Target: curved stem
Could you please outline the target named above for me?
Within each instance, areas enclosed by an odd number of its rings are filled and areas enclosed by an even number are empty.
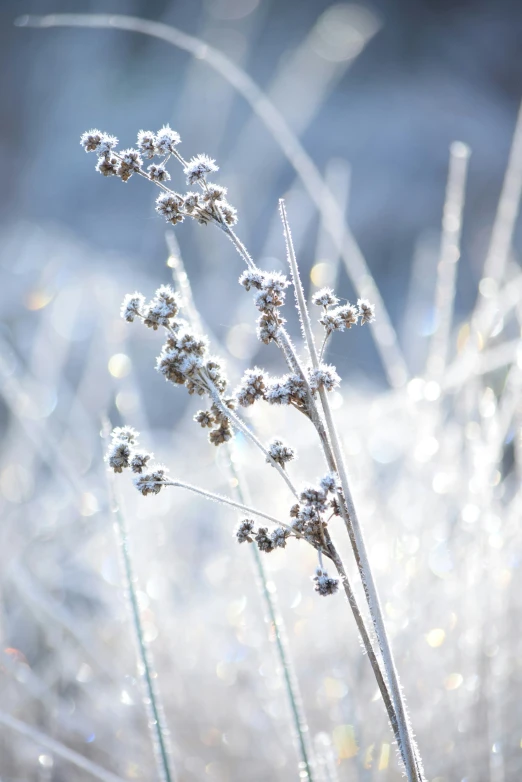
[[[292,535],[300,539],[305,540],[307,539],[291,526],[264,512],[236,501],[226,496],[211,492],[191,484],[176,480],[169,480],[165,481],[160,481],[157,483],[164,486],[179,487],[200,495],[211,501],[230,506],[242,511],[250,515],[254,515],[263,518],[276,525],[284,528],[291,532]],[[329,556],[328,551],[323,551],[327,556]]]

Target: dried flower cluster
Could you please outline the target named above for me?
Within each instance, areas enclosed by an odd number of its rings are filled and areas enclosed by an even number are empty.
[[[118,138],[94,129],[84,133],[81,138],[81,143],[86,152],[95,152],[99,158],[95,169],[105,176],[116,176],[126,183],[134,173],[149,180],[161,188],[163,192],[156,199],[156,211],[172,224],[180,223],[187,217],[192,217],[203,225],[213,222],[220,225],[233,226],[237,221],[236,210],[226,200],[227,189],[221,186],[207,181],[207,176],[216,172],[218,168],[214,160],[205,155],[200,154],[186,162],[176,149],[181,142],[179,134],[166,125],[156,133],[141,130],[138,134],[136,147],[117,151]],[[183,166],[187,185],[200,187],[200,191],[181,194],[172,190],[165,185],[172,177],[165,167],[172,156]],[[156,157],[165,159],[161,162],[151,164],[144,168],[143,158],[150,159]]]
[[[140,319],[144,325],[155,330],[161,327],[166,331],[166,340],[157,359],[156,368],[168,382],[185,387],[190,395],[208,396],[211,401],[210,409],[199,411],[193,419],[204,428],[210,429],[209,439],[215,446],[231,440],[232,431],[227,413],[235,408],[235,400],[231,397],[226,397],[227,380],[222,363],[218,358],[209,354],[207,338],[196,335],[187,321],[177,316],[182,307],[179,295],[169,285],[163,285],[157,290],[153,299],[147,304],[143,295],[137,292],[126,296],[121,307],[121,316],[129,322]]]
[[[86,151],[98,153],[97,169],[105,176],[117,176],[126,182],[135,172],[161,189],[155,208],[171,225],[190,217],[205,225],[213,222],[225,233],[248,267],[238,279],[246,291],[252,291],[258,313],[257,336],[262,343],[280,348],[288,369],[285,375],[272,378],[260,367],[248,368],[234,394],[226,397],[227,381],[221,361],[209,354],[207,339],[196,334],[188,322],[179,317],[181,303],[175,290],[162,285],[148,304],[139,292],[125,297],[121,314],[129,323],[139,318],[149,329],[166,331],[166,340],[157,361],[157,369],[168,382],[184,386],[189,393],[207,397],[211,405],[195,414],[195,421],[209,431],[209,441],[216,445],[229,441],[236,427],[262,451],[266,461],[280,474],[297,501],[290,507],[288,522],[281,522],[272,516],[238,502],[177,481],[169,481],[161,465],[148,466],[151,455],[137,451],[135,432],[126,428],[115,430],[106,460],[116,473],[128,467],[135,473],[134,484],[143,495],[159,492],[164,485],[181,487],[247,512],[234,533],[239,543],[250,543],[266,554],[285,547],[290,536],[308,542],[318,553],[318,566],[313,579],[315,591],[323,597],[336,593],[342,583],[384,702],[410,782],[423,782],[424,776],[404,704],[374,580],[351,495],[342,450],[329,405],[328,394],[341,383],[335,367],[322,362],[326,344],[332,333],[374,321],[374,306],[364,299],[343,304],[332,290],[325,287],[313,296],[313,303],[323,309],[319,320],[325,330],[321,350],[317,352],[284,204],[279,202],[292,280],[277,272],[260,271],[231,227],[236,221],[236,213],[226,200],[226,189],[207,181],[207,177],[218,170],[214,160],[201,154],[186,162],[179,153],[180,136],[167,125],[157,132],[139,131],[136,148],[117,152],[117,139],[94,130],[82,135],[81,143]],[[285,467],[295,458],[294,449],[277,438],[265,447],[235,411],[237,406],[245,408],[262,399],[273,405],[292,406],[309,419],[315,429],[329,472],[316,484],[297,491]],[[349,536],[370,613],[376,640],[366,626],[342,560],[330,534],[329,523],[334,518],[341,517]],[[291,282],[294,290],[302,331],[306,341],[309,364],[304,363],[286,331],[282,308]],[[182,195],[165,186],[171,177],[165,167],[171,156],[182,165],[187,185],[200,188]],[[340,578],[331,578],[324,567],[323,556],[332,562]],[[272,526],[256,526],[250,515],[266,518]],[[143,159],[163,158],[143,169]]]
[[[163,486],[168,484],[168,479],[164,476],[169,470],[162,464],[148,464],[154,455],[138,448],[138,433],[131,427],[126,426],[113,429],[111,440],[105,459],[109,466],[114,472],[119,473],[128,468],[135,474],[133,479],[136,487],[144,496],[151,494],[158,494]]]
[[[93,130],[81,137],[85,150],[98,152],[98,171],[107,176],[116,175],[126,182],[135,172],[162,189],[155,208],[172,225],[189,216],[204,224],[214,223],[225,233],[248,266],[238,281],[248,291],[252,291],[258,313],[257,336],[264,345],[274,344],[281,350],[287,366],[286,375],[272,378],[260,367],[248,368],[233,395],[226,396],[227,382],[221,362],[208,353],[208,340],[194,333],[191,325],[178,316],[181,304],[178,295],[168,286],[161,286],[148,304],[139,292],[125,297],[121,314],[129,323],[138,318],[150,329],[164,328],[167,337],[156,366],[165,379],[209,399],[210,406],[197,412],[194,420],[209,431],[209,439],[215,446],[229,441],[236,427],[261,450],[267,462],[279,472],[296,499],[290,510],[288,523],[235,501],[177,481],[169,481],[161,465],[148,466],[151,455],[137,452],[133,430],[115,430],[107,458],[110,467],[118,473],[129,466],[136,474],[134,482],[141,494],[158,493],[164,485],[184,487],[208,498],[243,510],[247,514],[234,533],[239,543],[250,543],[266,554],[285,547],[290,536],[308,542],[318,553],[318,566],[313,579],[315,591],[323,597],[336,593],[342,583],[384,702],[410,782],[424,782],[419,755],[409,725],[379,601],[350,490],[340,442],[330,410],[327,394],[341,384],[335,368],[322,362],[326,344],[332,333],[374,321],[374,306],[360,298],[356,305],[342,303],[332,290],[326,287],[314,294],[313,303],[323,309],[320,319],[325,334],[321,350],[317,352],[283,201],[280,208],[292,281],[281,273],[260,271],[231,227],[236,221],[236,211],[225,201],[226,188],[207,182],[207,176],[218,170],[215,161],[203,154],[186,161],[178,154],[179,135],[166,126],[157,133],[139,131],[137,148],[116,152],[117,139]],[[285,467],[295,456],[294,449],[277,438],[265,447],[235,411],[236,406],[248,407],[261,399],[273,405],[292,406],[308,418],[316,430],[323,456],[330,471],[316,484],[297,491]],[[352,546],[377,640],[373,639],[365,623],[342,560],[330,534],[329,523],[334,516],[342,518]],[[286,331],[282,311],[287,289],[292,282],[310,363],[305,365]],[[188,186],[199,186],[199,190],[181,195],[164,185],[171,178],[165,167],[171,156],[182,164]],[[323,556],[332,562],[340,578],[331,578],[323,565]],[[272,526],[256,526],[251,514],[269,520]],[[164,159],[143,169],[143,158],[151,159],[156,156]]]

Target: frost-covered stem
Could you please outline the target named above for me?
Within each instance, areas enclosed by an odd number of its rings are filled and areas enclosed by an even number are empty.
[[[268,588],[266,574],[261,554],[257,546],[253,545],[251,547],[261,589],[261,593],[266,606],[271,626],[275,636],[277,652],[282,671],[288,700],[298,741],[302,765],[307,775],[308,782],[314,782],[314,777],[311,754],[308,738],[308,726],[304,712],[297,678],[288,647],[285,630],[284,620],[278,609],[274,595]],[[242,477],[237,469],[229,449],[229,465],[230,471],[236,481],[235,491],[240,501],[246,505],[247,501],[244,490]]]
[[[250,270],[255,270],[256,266],[247,249],[231,228],[225,223],[220,223],[219,226],[230,240],[247,265]]]
[[[356,512],[349,484],[340,442],[337,433],[327,395],[324,388],[320,388],[319,393],[327,430],[344,496],[338,495],[342,506],[345,502],[347,514],[343,514],[360,574],[381,653],[396,715],[400,742],[400,748],[409,782],[419,782],[424,778],[411,730],[390,644],[387,634],[379,598],[367,554],[364,540]],[[319,369],[319,364],[310,319],[298,270],[296,258],[283,200],[280,199],[280,208],[288,254],[288,259],[292,275],[295,293],[301,324],[314,370]]]
[[[191,484],[176,480],[158,481],[161,486],[166,486],[182,488],[204,497],[209,500],[236,508],[250,515],[254,515],[267,520],[276,525],[284,528],[291,532],[293,536],[304,540],[305,538],[291,526],[262,511],[243,504],[223,495],[211,492]],[[324,553],[329,556],[326,550]]]
[[[347,598],[355,619],[360,636],[374,673],[388,716],[395,738],[400,747],[400,738],[394,706],[391,699],[388,687],[382,673],[381,667],[377,658],[362,615],[358,606],[355,595],[352,589],[343,563],[331,539],[328,534],[327,544],[329,553],[339,575]]]
[[[154,685],[154,673],[144,636],[136,591],[136,581],[133,571],[131,558],[129,550],[127,530],[124,516],[116,497],[110,478],[109,481],[109,489],[116,518],[116,529],[122,557],[126,587],[130,598],[131,612],[141,666],[152,717],[149,726],[156,740],[154,746],[159,775],[163,782],[174,782],[175,778],[170,766],[171,760],[167,740],[167,730],[164,725],[162,711]]]
[[[223,414],[227,416],[233,425],[238,429],[260,449],[270,464],[275,467],[288,486],[295,497],[298,497],[298,493],[286,472],[272,457],[265,447],[257,437],[241,420],[237,415],[224,404],[214,384],[209,378],[205,378],[211,398]]]

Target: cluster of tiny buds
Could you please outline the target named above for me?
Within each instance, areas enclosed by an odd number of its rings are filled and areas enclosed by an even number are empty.
[[[257,322],[257,335],[261,342],[268,344],[276,339],[279,328],[286,320],[279,314],[279,309],[285,302],[285,290],[290,283],[287,277],[277,272],[263,272],[257,269],[244,271],[239,280],[240,284],[248,291],[254,288],[254,301],[257,308],[261,313]]]
[[[167,381],[185,387],[191,395],[195,393],[201,396],[209,396],[212,400],[211,410],[199,411],[194,420],[204,428],[210,428],[209,441],[217,446],[230,440],[233,434],[229,419],[223,408],[233,410],[235,406],[235,399],[225,396],[228,381],[222,365],[219,359],[209,354],[207,338],[196,334],[185,320],[176,317],[183,307],[179,296],[169,285],[162,285],[156,292],[154,298],[147,304],[144,296],[137,292],[126,296],[122,304],[121,315],[127,322],[133,322],[137,317],[146,326],[156,331],[160,326],[166,330],[167,337],[157,361],[156,369]],[[220,399],[221,408],[216,401],[216,395]]]
[[[373,322],[375,318],[375,308],[367,299],[359,299],[356,305],[347,304],[339,305],[339,299],[330,288],[322,288],[313,295],[312,302],[317,305],[323,307],[323,313],[320,319],[320,323],[324,326],[327,336],[336,331],[343,331],[358,323],[360,318],[360,325]]]
[[[322,596],[326,596],[334,594],[338,591],[339,585],[339,580],[329,577],[327,571],[320,567],[317,567],[315,576],[311,579],[315,582],[315,591]]]
[[[307,384],[299,374],[290,373],[278,378],[270,378],[266,372],[258,367],[246,370],[240,384],[235,391],[235,397],[241,407],[248,407],[261,398],[270,404],[286,406],[291,405],[308,415],[307,390]],[[318,369],[307,368],[307,378],[309,387],[313,395],[323,387],[326,391],[332,391],[340,385],[340,379],[334,367],[330,365],[321,364]]]
[[[235,530],[234,535],[239,543],[255,543],[260,551],[268,554],[278,548],[285,548],[287,541],[291,534],[289,530],[282,527],[278,527],[270,532],[267,527],[260,526],[256,527],[255,522],[250,519],[241,520]],[[337,579],[330,578],[327,573],[322,567],[318,567],[316,571],[315,575],[312,579],[315,583],[315,591],[322,596],[326,596],[334,594],[338,591],[339,583]]]
[[[158,464],[149,464],[154,455],[138,448],[138,434],[131,426],[116,427],[111,434],[111,442],[107,450],[105,460],[111,469],[116,473],[120,473],[125,469],[129,469],[135,474],[133,480],[136,487],[142,495],[157,494],[168,481],[165,475],[168,471],[165,466]]]
[[[336,515],[336,506],[337,500],[334,495],[339,489],[337,476],[329,473],[319,481],[319,486],[306,486],[299,495],[299,502],[293,505],[290,510],[290,516],[292,520],[291,527],[317,548],[324,545],[324,532],[328,522],[324,515],[329,509],[331,514]]]
[[[176,150],[181,141],[179,134],[166,125],[157,132],[140,130],[138,134],[136,147],[117,151],[118,138],[95,129],[82,134],[80,142],[86,152],[96,152],[99,158],[95,169],[105,176],[116,176],[126,183],[135,172],[148,179],[160,187],[163,191],[156,200],[156,211],[172,224],[180,223],[187,217],[192,217],[202,224],[207,224],[213,221],[219,224],[234,225],[237,221],[237,212],[226,200],[226,188],[207,181],[207,176],[219,170],[213,159],[203,154],[196,155],[189,161],[185,161]],[[172,178],[165,166],[172,155],[182,165],[188,186],[200,186],[201,192],[188,192],[182,195],[170,189],[164,184]],[[151,163],[145,170],[143,159],[151,159],[155,157],[164,158],[163,162]]]
[[[284,469],[285,464],[289,462],[295,458],[295,451],[289,446],[279,439],[274,439],[268,446],[267,450],[269,455],[266,460],[269,463],[275,462],[281,466]]]
[[[240,522],[237,527],[234,534],[239,543],[247,542],[251,543],[255,541],[260,551],[267,553],[271,552],[277,548],[285,548],[287,539],[290,535],[290,531],[282,527],[277,528],[271,532],[265,527],[255,527],[255,522],[249,519],[245,519]]]

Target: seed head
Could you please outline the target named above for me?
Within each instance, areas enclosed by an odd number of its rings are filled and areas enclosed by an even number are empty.
[[[254,521],[247,519],[240,521],[234,533],[239,543],[248,542],[250,543],[253,542]]]
[[[130,467],[134,473],[142,473],[143,469],[147,466],[147,462],[153,457],[153,454],[145,452],[140,452],[136,451],[132,453],[130,461]]]
[[[245,270],[241,275],[239,279],[239,283],[248,291],[252,288],[259,290],[262,288],[263,278],[263,272],[257,270],[253,271],[249,270]]]
[[[175,131],[171,129],[169,125],[165,125],[161,129],[156,135],[155,153],[159,156],[164,156],[174,152],[175,148],[181,141],[179,134]]]
[[[194,421],[200,424],[204,428],[211,428],[215,424],[215,420],[209,411],[202,410],[198,411],[194,417]]]
[[[97,150],[98,154],[104,156],[109,156],[112,151],[118,144],[118,139],[114,136],[107,134],[103,133],[99,144]]]
[[[139,436],[139,434],[133,427],[127,426],[113,428],[111,435],[113,441],[121,441],[127,443],[131,445],[136,443]]]
[[[329,473],[320,480],[320,486],[322,491],[326,494],[335,492],[338,486],[338,480],[337,476],[333,473]]]
[[[361,318],[361,325],[375,321],[375,305],[371,304],[368,300],[364,299],[359,299],[357,303],[358,313]]]
[[[163,164],[152,164],[147,167],[149,177],[152,181],[161,183],[167,181],[171,179],[170,175],[166,169]]]
[[[164,216],[167,221],[173,224],[176,224],[184,220],[184,215],[181,211],[184,202],[182,197],[175,193],[161,193],[156,200],[156,211],[163,216]]]
[[[274,549],[274,545],[266,527],[260,527],[255,537],[259,550],[269,553]]]
[[[127,294],[124,298],[120,312],[122,318],[129,322],[133,322],[136,316],[141,316],[145,302],[145,297],[140,293],[136,292],[133,294]]]
[[[290,535],[290,531],[282,527],[278,527],[273,531],[271,535],[271,539],[272,547],[275,548],[279,547],[281,548],[285,548],[287,539]]]
[[[206,155],[201,154],[192,158],[184,169],[184,172],[187,178],[187,184],[192,185],[205,179],[206,175],[217,171],[218,167],[215,163],[215,161]]]
[[[312,297],[312,303],[324,307],[333,306],[337,305],[339,301],[333,290],[327,287],[324,287],[315,293]]]
[[[90,152],[98,150],[105,134],[95,128],[90,131],[83,133],[81,137],[80,142],[86,152]]]
[[[339,579],[334,579],[329,577],[326,571],[318,567],[315,575],[312,580],[315,582],[315,591],[324,596],[334,594],[338,591],[339,585]]]
[[[237,400],[241,406],[246,407],[251,405],[257,400],[263,398],[265,389],[266,378],[263,370],[259,369],[257,366],[252,369],[247,369],[244,374],[240,386],[236,389],[235,394]]]
[[[137,475],[133,480],[136,487],[143,496],[150,494],[158,494],[163,486],[169,480],[164,474],[169,471],[164,465],[155,465],[150,473]]]
[[[225,423],[221,423],[219,427],[211,431],[209,435],[209,441],[213,444],[217,446],[229,441],[232,438],[233,434],[232,430],[228,421]]]
[[[145,158],[150,159],[155,156],[156,136],[152,131],[148,131],[140,130],[137,137],[137,146],[139,150]]]
[[[280,439],[274,439],[269,445],[267,450],[268,450],[269,457],[282,466],[295,458],[295,452],[291,447],[285,444]],[[271,464],[270,459],[267,457],[266,461]]]
[[[314,393],[323,387],[326,391],[331,391],[335,388],[340,385],[340,378],[334,366],[322,364],[318,369],[314,369],[309,372],[309,384],[313,394]]]
[[[98,162],[95,169],[105,177],[118,175],[119,169],[119,162],[117,158],[108,156],[99,156]]]
[[[114,440],[109,446],[104,460],[108,463],[109,467],[113,469],[115,473],[121,473],[124,468],[128,468],[131,451],[128,443],[121,440]]]

